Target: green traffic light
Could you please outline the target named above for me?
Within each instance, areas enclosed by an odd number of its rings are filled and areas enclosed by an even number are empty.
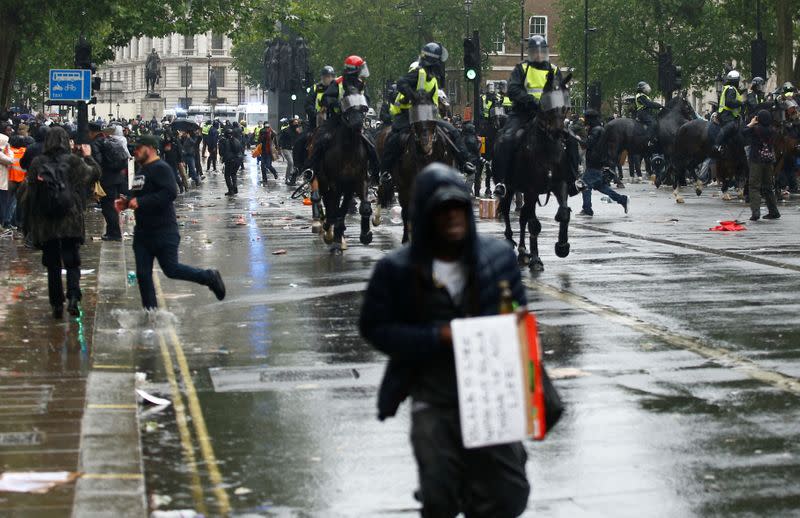
[[[467,79],[472,80],[474,80],[477,76],[477,74],[475,70],[474,69],[470,69],[466,71],[466,75]]]

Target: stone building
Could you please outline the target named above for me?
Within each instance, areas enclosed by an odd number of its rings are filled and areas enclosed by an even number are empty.
[[[218,97],[233,105],[262,101],[261,94],[258,90],[248,88],[234,67],[231,53],[232,41],[222,33],[209,32],[201,35],[187,35],[173,34],[159,38],[133,38],[126,46],[115,49],[115,58],[100,67],[98,72],[103,81],[98,97],[97,113],[104,115],[108,113],[116,115],[119,110],[122,117],[130,117],[140,113],[142,100],[146,97],[145,65],[148,54],[155,48],[161,59],[162,69],[160,83],[155,89],[165,101],[165,109],[206,103],[208,88],[209,71],[212,67],[216,71]]]

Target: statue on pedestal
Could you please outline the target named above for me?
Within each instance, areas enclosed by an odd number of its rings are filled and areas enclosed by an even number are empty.
[[[155,86],[160,83],[161,71],[161,60],[159,55],[154,48],[148,56],[145,67],[145,74],[147,93],[147,97],[160,97],[155,91]]]
[[[217,82],[216,71],[212,68],[210,71],[209,75],[208,94],[209,100],[217,98],[217,87],[218,89]]]

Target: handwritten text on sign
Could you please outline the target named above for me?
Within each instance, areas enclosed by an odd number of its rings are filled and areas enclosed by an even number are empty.
[[[495,316],[453,320],[452,325],[453,342],[455,354],[462,435],[465,448],[474,448],[523,440],[527,434],[524,378],[520,353],[520,345],[516,315]]]

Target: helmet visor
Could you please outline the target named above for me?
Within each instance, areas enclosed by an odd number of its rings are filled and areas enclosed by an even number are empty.
[[[365,61],[359,72],[359,78],[365,79],[369,77],[370,73],[369,72],[368,66],[366,62]]]
[[[442,52],[441,59],[442,62],[446,62],[447,61],[449,57],[449,53],[446,48],[442,45],[441,48]]]
[[[549,60],[549,52],[547,46],[537,47],[528,49],[528,55],[529,61],[536,62],[543,62]]]
[[[540,99],[540,106],[543,111],[549,111],[563,109],[565,110],[571,107],[571,101],[567,90],[558,89],[560,90],[547,91],[543,93]]]

